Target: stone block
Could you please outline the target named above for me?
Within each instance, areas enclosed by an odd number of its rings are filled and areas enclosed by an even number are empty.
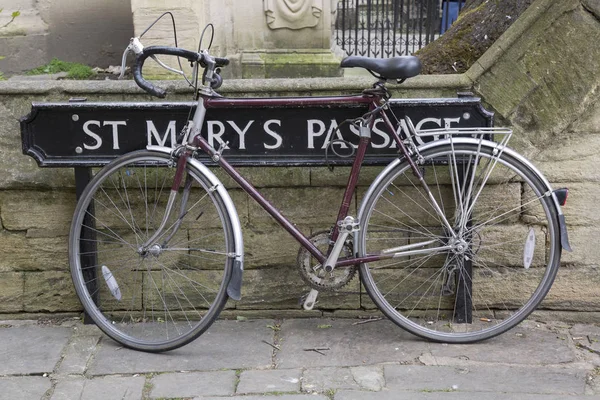
[[[595,312],[600,311],[600,294],[597,289],[600,282],[600,269],[596,266],[581,266],[579,267],[563,267],[559,269],[554,282],[549,292],[539,307],[540,310],[545,310]]]
[[[320,319],[316,320],[309,319],[284,321],[281,328],[282,345],[277,355],[278,361],[278,368],[301,368],[334,367],[368,365],[383,363],[409,363],[428,350],[429,344],[412,336],[389,321],[383,320],[367,324],[353,325],[355,321],[339,319],[335,320]],[[325,356],[316,352],[303,350],[313,348],[329,348],[324,351]]]
[[[4,191],[0,193],[0,200],[1,214],[4,227],[9,230],[26,230],[32,228],[50,230],[64,234],[68,233],[76,202],[74,193],[59,191],[42,192],[26,190],[27,191],[14,191]]]
[[[105,376],[91,379],[86,381],[82,393],[77,397],[93,400],[99,400],[109,398],[116,398],[124,400],[136,400],[142,398],[145,382],[145,376],[124,377],[118,376]]]
[[[236,168],[239,173],[254,186],[258,188],[269,187],[286,187],[309,186],[311,177],[309,168],[297,167],[270,167],[258,166],[256,167],[242,167]],[[212,170],[227,188],[238,188],[237,183],[230,178],[228,174],[219,168],[212,168]]]
[[[271,367],[272,361],[273,348],[261,341],[273,342],[273,331],[267,326],[275,323],[271,320],[252,320],[250,321],[216,321],[207,332],[181,349],[161,354],[142,352],[122,348],[116,343],[109,340],[104,340],[100,349],[90,364],[87,371],[88,376],[93,376],[113,374],[131,374],[155,372],[190,371],[211,371],[241,369],[266,369]]]
[[[600,214],[594,208],[589,206],[596,202],[598,198],[598,193],[600,193],[600,183],[594,182],[586,183],[567,183],[563,185],[553,184],[556,188],[563,186],[569,188],[569,194],[567,204],[562,209],[568,225],[571,229],[578,229],[576,225],[597,226],[600,222]]]
[[[24,311],[29,312],[36,312],[43,311],[48,312],[71,311],[81,311],[82,307],[76,295],[69,272],[49,271],[47,272],[31,272],[25,274],[24,292],[25,292],[23,299],[24,307]]]
[[[561,261],[563,264],[574,265],[587,265],[596,266],[600,265],[600,246],[597,245],[597,240],[600,235],[600,228],[597,226],[571,226],[567,224],[569,239],[573,252],[569,252],[563,251]]]
[[[329,170],[327,167],[310,167],[310,182],[311,186],[335,186],[346,187],[348,180],[351,168],[346,166],[340,167],[336,166],[333,171]],[[370,186],[371,184],[384,167],[382,166],[366,166],[361,168],[358,185],[363,186]]]
[[[262,191],[263,195],[289,219],[293,223],[303,226],[323,226],[324,223],[335,223],[339,207],[342,201],[343,193],[343,189],[327,188],[287,188],[285,189],[266,189]],[[249,219],[251,224],[258,227],[265,224],[270,225],[275,225],[276,223],[259,205],[252,201],[249,206]],[[356,214],[356,209],[355,202],[353,201],[350,207],[350,214]]]
[[[97,345],[100,339],[100,335],[96,334],[92,335],[72,336],[64,351],[64,355],[57,372],[64,375],[71,374],[76,374],[83,375],[87,367],[89,360],[97,349]]]
[[[24,274],[20,272],[0,272],[0,311],[4,313],[13,312],[23,312],[24,290]]]
[[[3,256],[0,259],[0,271],[36,271],[59,270],[63,271],[68,269],[68,256],[67,237],[41,238],[27,238],[23,233],[11,233],[3,230],[0,234],[0,252]]]
[[[45,373],[52,373],[61,360],[62,352],[69,340],[71,329],[62,327],[21,325],[13,327],[0,329],[0,351],[3,356],[3,362],[0,366],[0,372],[1,376],[12,375],[41,375]]]
[[[300,299],[310,291],[309,287],[305,285],[295,268],[285,267],[275,267],[256,270],[249,270],[244,272],[244,283],[242,289],[242,300],[237,303],[236,309],[292,309],[301,307]],[[316,309],[350,309],[359,307],[359,294],[351,294],[331,292],[320,292]],[[350,283],[340,291],[344,292],[358,292],[358,280],[356,276]]]
[[[174,8],[166,3],[160,4],[145,5],[140,7],[132,5],[134,32],[137,37],[157,18],[165,11],[171,11],[174,15],[177,25],[178,43],[178,47],[192,50],[198,48],[198,34],[200,30],[199,20],[192,4],[185,5],[181,4]],[[163,46],[174,45],[173,41],[173,26],[169,18],[164,18],[144,35],[143,42],[144,46],[159,45]],[[157,77],[164,79],[174,75],[155,63],[147,63],[144,68],[144,74],[146,78]],[[173,68],[179,69],[179,65],[176,57],[162,56],[161,61]],[[190,68],[188,63],[181,62],[182,66],[189,72]]]
[[[573,133],[563,133],[555,139],[552,146],[545,148],[536,149],[536,153],[529,156],[530,160],[537,166],[550,182],[555,183],[557,188],[560,185],[568,187],[571,182],[600,182],[600,170],[598,166],[599,161],[596,149],[600,144],[600,135],[595,133],[591,130],[581,131],[577,130]],[[600,114],[600,111],[591,110],[590,115]]]
[[[48,390],[52,388],[52,383],[48,377],[23,376],[21,377],[4,377],[0,378],[0,389],[4,398],[15,400],[22,400],[42,398]]]
[[[280,319],[305,318],[320,318],[323,313],[319,310],[315,310],[307,311],[299,308],[297,309],[288,310],[282,309],[260,309],[254,310],[250,309],[246,310],[238,309],[227,309],[222,311],[219,315],[219,319],[227,319],[236,320],[239,318],[248,318],[249,320],[265,318]]]
[[[234,393],[236,379],[237,379],[235,371],[231,370],[227,371],[196,372],[186,373],[168,373],[155,376],[150,381],[152,388],[150,394],[151,398],[177,398],[200,396],[228,396]]]
[[[86,379],[82,377],[78,377],[74,378],[66,379],[58,381],[55,387],[52,395],[51,400],[68,400],[80,397],[83,391],[86,381]]]
[[[355,380],[350,368],[330,367],[324,367],[326,368],[308,369],[304,371],[302,383],[302,390],[309,392],[323,392],[330,389],[339,390],[360,390],[361,388]]]
[[[536,83],[527,76],[525,69],[522,65],[515,64],[513,60],[500,59],[489,70],[480,77],[477,83],[479,92],[485,94],[486,102],[492,104],[495,110],[505,117],[511,115],[515,108],[528,93],[536,87]],[[505,83],[509,78],[511,82],[510,86]]]
[[[255,228],[251,225],[247,225],[243,227],[244,250],[245,255],[244,260],[244,267],[249,269],[252,268],[263,268],[269,266],[287,266],[293,268],[296,264],[300,244],[289,234],[282,227],[267,227]],[[301,231],[309,233],[310,229],[304,227]]]
[[[236,390],[237,394],[262,394],[264,393],[299,392],[302,372],[300,369],[280,369],[282,370],[248,371],[243,371],[240,376],[240,380]]]
[[[600,133],[600,102],[596,100],[593,104],[594,99],[593,92],[588,95],[589,99],[586,98],[587,102],[589,105],[586,110],[568,129],[577,132],[581,132]]]
[[[393,391],[402,390],[410,390],[426,392],[452,391],[454,386],[462,392],[484,392],[560,394],[569,393],[583,394],[584,382],[584,373],[562,369],[529,368],[495,365],[491,367],[479,366],[473,368],[467,367],[443,367],[410,365],[412,366],[390,366],[385,366],[385,373],[388,388]],[[486,394],[480,393],[481,398],[486,397]]]

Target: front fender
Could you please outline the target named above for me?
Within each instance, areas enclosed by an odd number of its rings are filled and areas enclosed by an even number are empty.
[[[244,253],[242,231],[237,211],[233,202],[228,192],[218,178],[200,161],[189,157],[188,162],[209,180],[211,187],[215,189],[222,199],[229,217],[232,228],[234,239],[234,249],[235,255],[234,259],[232,275],[227,287],[227,293],[233,300],[241,300],[241,290],[243,270]],[[171,147],[149,145],[146,150],[169,154],[173,153]]]

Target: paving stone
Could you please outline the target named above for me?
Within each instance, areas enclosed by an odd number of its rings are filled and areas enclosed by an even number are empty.
[[[266,325],[273,325],[273,320],[252,320],[250,321],[218,321],[210,327],[208,331],[191,343],[181,348],[166,353],[156,354],[145,353],[122,348],[115,342],[106,337],[102,339],[100,348],[87,372],[92,375],[102,375],[114,373],[131,373],[189,371],[202,371],[226,369],[270,368],[272,361],[272,348],[261,341],[273,342],[273,331]]]
[[[6,328],[0,329],[0,371],[0,375],[29,374],[39,374],[52,372],[60,359],[63,350],[68,341],[71,334],[71,329],[65,328],[42,327],[34,326],[20,326],[22,327]]]
[[[600,353],[600,327],[594,325],[576,324],[570,329],[570,333],[575,343],[583,346],[596,352]]]
[[[354,320],[307,319],[309,320],[300,320],[284,321],[280,334],[282,338],[281,351],[277,353],[278,366],[281,368],[333,366],[355,366],[388,362],[410,362],[429,350],[427,343],[404,331],[389,321],[385,320],[356,325]],[[320,353],[313,351],[304,351],[313,348],[330,348]]]
[[[564,335],[538,329],[528,329],[524,327],[517,327],[499,336],[476,344],[462,345],[451,345],[435,343],[431,343],[431,352],[439,365],[451,365],[462,360],[522,364],[561,364],[575,361],[576,357],[574,351],[570,348]],[[548,351],[549,347],[553,351]]]
[[[0,399],[13,400],[21,400],[40,399],[51,387],[51,382],[49,378],[43,377],[10,377],[0,378]]]
[[[285,394],[274,396],[270,395],[242,396],[226,397],[227,400],[262,400],[266,399],[281,400],[329,400],[329,398],[323,395],[309,394]],[[193,400],[225,400],[223,397],[198,397]]]
[[[487,392],[523,393],[542,394],[584,394],[586,373],[582,370],[560,368],[538,367],[520,367],[500,365],[489,366],[477,365],[458,367],[444,367],[409,365],[388,365],[383,368],[386,380],[386,387],[391,390],[440,391],[449,390]]]
[[[300,392],[300,380],[302,372],[298,369],[284,369],[282,370],[257,370],[243,371],[240,376],[240,380],[236,392],[239,394],[266,393],[273,392]]]
[[[132,400],[138,400],[142,398],[145,382],[145,376],[124,377],[116,376],[107,376],[86,380],[81,394],[79,398],[87,400],[104,400],[109,399]]]
[[[236,378],[235,371],[231,370],[229,371],[197,372],[187,373],[171,373],[158,375],[151,379],[152,389],[150,393],[151,398],[169,398],[182,397],[207,396],[220,396],[231,395],[234,393]]]
[[[312,369],[308,369],[304,371],[302,383],[302,390],[305,391],[320,391],[319,392],[331,389],[335,390],[346,389],[353,389],[357,390],[362,389],[354,379],[352,372],[350,368],[334,367],[323,367],[325,368]]]
[[[378,391],[382,389],[385,384],[385,380],[382,367],[374,366],[364,366],[359,367],[354,367],[350,369],[355,380],[361,388],[368,390],[374,391]]]
[[[481,399],[490,400],[590,400],[594,397],[584,396],[548,395],[528,394],[519,394],[516,396],[512,394],[501,393],[463,392],[420,392],[384,390],[380,392],[350,391],[345,391],[337,392],[334,396],[334,400],[483,400]]]
[[[95,335],[93,336],[73,336],[67,345],[65,350],[63,359],[57,371],[60,374],[84,374],[87,364],[95,349],[100,339],[100,335]]]
[[[83,378],[72,378],[60,380],[57,383],[50,400],[66,400],[79,399],[83,391],[85,385],[86,379],[82,377]]]

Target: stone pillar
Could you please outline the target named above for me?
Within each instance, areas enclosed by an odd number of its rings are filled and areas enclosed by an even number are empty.
[[[339,61],[330,51],[331,31],[331,0],[252,0],[244,2],[246,10],[236,13],[236,23],[234,27],[240,45],[242,78],[255,78],[266,77],[270,78],[291,77],[340,76]]]
[[[197,48],[200,33],[206,24],[211,21],[216,29],[211,54],[229,57],[233,63],[222,71],[225,77],[248,78],[277,78],[327,76],[340,76],[339,61],[330,51],[332,0],[205,0],[201,2],[190,0],[131,0],[136,35],[140,33],[158,16],[163,12],[172,9],[177,21],[179,43],[180,47]],[[171,23],[162,22],[159,29],[146,35],[147,39],[143,40],[143,44],[172,44],[172,33],[169,29]]]

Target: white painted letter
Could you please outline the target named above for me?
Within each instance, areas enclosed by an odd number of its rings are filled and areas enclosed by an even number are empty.
[[[418,131],[421,129],[422,125],[426,123],[431,122],[436,123],[441,129],[441,119],[437,118],[426,118],[422,120],[414,127]],[[439,135],[433,135],[431,140],[439,140]],[[423,139],[419,139],[421,145],[423,143]]]
[[[384,119],[378,118],[373,125],[372,132],[376,134],[384,139],[384,142],[381,144],[375,144],[372,140],[371,144],[373,148],[384,148],[388,147],[390,143],[390,139],[387,133],[387,132],[380,130],[377,126],[381,121],[382,123]]]
[[[219,121],[207,121],[208,142],[211,146],[216,148],[214,143],[215,139],[219,145],[219,148],[223,147],[226,149],[230,147],[226,146],[221,136],[225,133],[225,127],[223,123]],[[219,129],[215,129],[216,126]]]
[[[120,149],[119,145],[118,130],[118,126],[127,126],[126,121],[104,121],[103,126],[110,125],[112,126],[113,142],[113,149],[116,150]]]
[[[250,120],[252,121],[249,121],[245,128],[242,130],[238,127],[234,121],[227,121],[239,135],[239,148],[240,150],[244,150],[246,149],[245,144],[245,135],[252,124],[253,124],[254,120]]]
[[[282,146],[282,138],[279,134],[272,130],[269,126],[272,124],[276,124],[280,126],[281,128],[281,121],[272,119],[273,120],[269,120],[264,123],[264,129],[266,133],[275,139],[275,144],[271,145],[264,143],[264,147],[267,149],[276,149]]]
[[[308,127],[308,148],[310,149],[314,149],[314,139],[316,136],[320,136],[324,133],[326,128],[324,123],[323,122],[319,120],[312,119],[307,121]],[[315,131],[315,126],[318,126],[318,131]]]
[[[340,131],[337,129],[338,127],[337,121],[335,119],[331,119],[331,124],[329,128],[327,133],[326,138],[322,146],[322,149],[326,149],[329,144],[332,140],[332,135],[334,131],[336,134],[336,139],[344,140],[342,136]],[[344,141],[340,142],[339,143],[340,148],[342,148],[347,149],[348,147]]]
[[[95,150],[101,147],[102,143],[102,140],[100,136],[89,129],[89,125],[95,125],[99,127],[100,127],[100,121],[92,120],[91,120],[84,123],[83,128],[84,132],[91,137],[96,141],[96,144],[92,146],[88,145],[84,143],[84,148],[88,150]]]
[[[170,134],[171,147],[175,147],[176,143],[176,121],[173,120],[169,122],[167,129],[162,139],[152,120],[147,120],[147,133],[148,145],[152,145],[152,135],[156,140],[157,144],[161,146],[165,146],[168,138]]]
[[[444,121],[444,126],[446,129],[450,129],[452,123],[458,123],[460,122],[460,118],[445,118]]]

